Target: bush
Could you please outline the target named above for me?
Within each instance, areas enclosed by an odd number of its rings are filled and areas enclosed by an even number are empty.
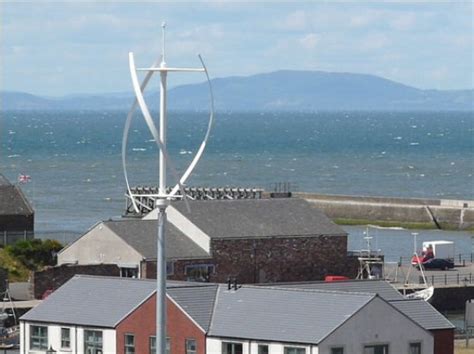
[[[5,249],[7,253],[14,257],[30,270],[38,270],[46,266],[53,265],[55,264],[56,256],[57,252],[61,250],[63,247],[61,243],[55,240],[49,240],[34,239],[30,240],[22,240],[17,242],[13,245],[9,245]]]

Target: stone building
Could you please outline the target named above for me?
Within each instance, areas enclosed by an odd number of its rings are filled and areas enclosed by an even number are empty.
[[[168,215],[167,241],[168,275],[170,279],[224,282],[230,277],[235,278],[242,283],[317,280],[329,274],[354,276],[357,268],[356,260],[347,256],[347,234],[318,210],[302,199],[290,198],[286,199],[263,199],[196,201],[190,201],[191,213],[187,212],[183,202],[174,203],[167,209]],[[156,278],[156,212],[152,212],[142,220],[132,219],[100,222],[85,234],[58,254],[58,264],[117,264],[122,270],[122,275],[149,278]]]
[[[31,239],[34,235],[34,212],[30,204],[19,187],[10,183],[4,176],[0,174],[0,244],[11,244],[22,239]]]

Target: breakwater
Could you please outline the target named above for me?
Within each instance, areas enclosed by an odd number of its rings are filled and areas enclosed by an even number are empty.
[[[474,200],[458,200],[411,198],[377,197],[337,195],[331,195],[297,192],[292,195],[305,199],[324,212],[337,223],[344,224],[374,224],[382,226],[397,226],[411,228],[427,228],[451,230],[474,230]]]

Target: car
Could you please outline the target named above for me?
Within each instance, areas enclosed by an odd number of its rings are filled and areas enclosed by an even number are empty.
[[[446,259],[438,258],[432,258],[422,263],[424,269],[438,269],[445,270],[454,268],[454,262],[450,260]],[[419,268],[419,265],[417,265],[417,268]]]

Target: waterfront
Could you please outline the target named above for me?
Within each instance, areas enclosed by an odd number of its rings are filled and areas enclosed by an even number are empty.
[[[216,114],[216,124],[204,157],[189,182],[190,186],[231,186],[271,188],[272,183],[288,181],[292,183],[292,189],[309,192],[356,195],[474,199],[473,181],[474,165],[472,131],[473,118],[471,114],[460,112],[395,112],[233,113],[220,113]],[[0,133],[1,142],[0,171],[13,182],[20,173],[31,175],[32,182],[22,186],[36,211],[36,231],[45,237],[50,235],[66,241],[84,232],[98,221],[119,216],[124,212],[125,198],[125,186],[121,165],[120,147],[126,112],[117,111],[101,112],[67,111],[61,112],[32,111],[28,112],[3,112]],[[170,113],[170,152],[178,168],[187,165],[202,137],[207,117],[205,113]],[[130,140],[129,163],[131,183],[148,185],[157,182],[156,147],[141,119],[137,119],[132,128]]]

